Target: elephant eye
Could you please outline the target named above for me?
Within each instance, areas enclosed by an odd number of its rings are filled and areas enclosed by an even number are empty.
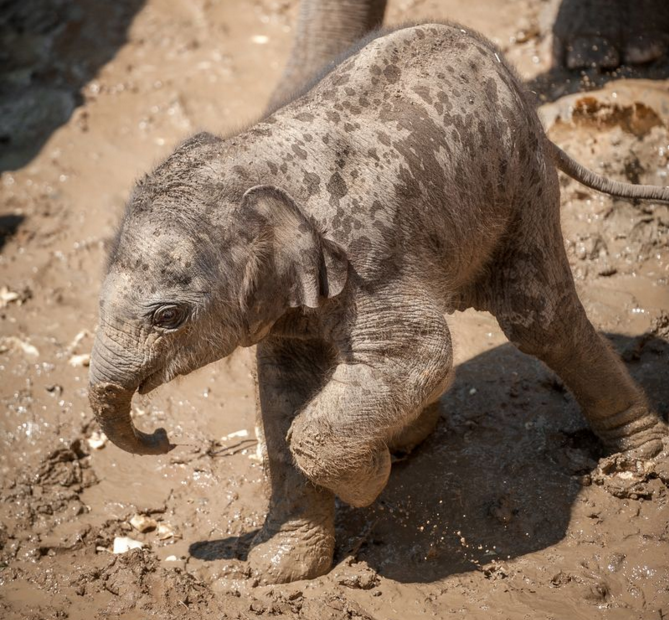
[[[160,327],[166,329],[175,329],[180,326],[186,316],[186,312],[184,308],[174,305],[168,305],[157,308],[152,317],[152,322],[154,326]]]

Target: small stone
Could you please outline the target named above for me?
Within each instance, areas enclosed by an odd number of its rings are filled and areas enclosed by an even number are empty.
[[[170,525],[166,523],[158,523],[157,526],[157,535],[159,540],[166,540],[175,537],[175,533]]]
[[[137,514],[131,518],[129,522],[132,527],[136,530],[142,533],[156,529],[158,527],[158,523],[153,519],[145,515]]]
[[[80,354],[76,355],[72,355],[69,360],[68,364],[73,367],[88,367],[90,364],[90,354]]]
[[[220,441],[225,441],[230,439],[239,438],[245,438],[249,436],[249,431],[245,429],[241,429],[243,430],[236,431],[222,437]]]
[[[93,431],[87,439],[87,443],[89,447],[93,450],[99,450],[104,448],[108,440],[107,436],[103,432]]]
[[[636,478],[637,477],[634,472],[627,471],[617,472],[616,476],[624,480],[632,480]]]
[[[11,291],[8,287],[4,286],[0,288],[0,308],[5,308],[9,303],[19,301],[20,297],[19,293]]]
[[[117,554],[121,554],[125,553],[130,550],[135,549],[143,548],[144,544],[141,542],[128,537],[115,537],[114,540],[112,553]]]
[[[69,351],[73,352],[80,343],[86,338],[91,336],[91,331],[84,329],[77,333],[68,347]]]
[[[31,344],[16,337],[12,336],[8,337],[0,338],[0,353],[8,352],[12,350],[17,351],[21,351],[27,355],[36,357],[39,356],[39,352],[37,348]]]

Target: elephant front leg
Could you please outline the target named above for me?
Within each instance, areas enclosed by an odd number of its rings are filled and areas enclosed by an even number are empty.
[[[309,480],[318,485],[330,490],[344,502],[355,507],[364,507],[370,505],[378,496],[387,484],[391,469],[391,458],[389,449],[383,439],[372,437],[349,438],[337,435],[351,435],[356,431],[367,435],[368,429],[327,425],[303,415],[295,420],[289,434],[289,440],[296,464]]]
[[[386,486],[391,466],[389,445],[399,432],[418,420],[424,407],[445,390],[451,379],[452,357],[450,335],[442,314],[428,302],[414,305],[412,314],[406,311],[406,303],[400,309],[389,305],[381,310],[370,309],[371,316],[366,316],[364,304],[358,304],[358,323],[352,330],[345,362],[340,362],[325,385],[294,420],[288,435],[289,445],[298,468],[314,483],[331,491],[346,503],[358,507],[370,505]],[[402,295],[396,293],[391,297],[395,303],[403,301]]]
[[[324,574],[330,569],[334,552],[334,496],[331,491],[314,485],[295,466],[286,442],[286,435],[295,414],[318,388],[327,365],[327,354],[317,346],[301,342],[269,339],[257,346],[259,414],[266,449],[263,460],[270,488],[269,510],[263,528],[256,538],[248,558],[254,572],[266,583],[283,583],[303,579],[310,579]]]

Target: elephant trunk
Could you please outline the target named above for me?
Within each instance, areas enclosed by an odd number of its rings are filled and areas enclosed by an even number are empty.
[[[143,455],[168,453],[174,446],[169,442],[165,429],[160,428],[151,434],[144,433],[135,428],[130,415],[132,397],[138,385],[128,379],[124,380],[119,377],[112,376],[114,364],[109,351],[102,343],[98,333],[91,357],[89,392],[89,401],[96,418],[105,434],[116,446],[130,453]]]

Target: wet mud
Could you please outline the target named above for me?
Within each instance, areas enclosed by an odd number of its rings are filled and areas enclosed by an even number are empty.
[[[122,2],[103,14],[89,2],[60,3],[32,2],[0,27],[4,42],[28,31],[33,43],[22,43],[3,70],[0,129],[0,533],[0,616],[9,619],[74,618],[298,618],[311,620],[447,618],[659,620],[669,615],[669,458],[633,469],[609,463],[571,396],[551,372],[507,343],[491,315],[466,311],[450,318],[457,360],[457,381],[442,401],[439,428],[411,457],[395,462],[390,483],[378,501],[366,510],[338,505],[336,563],[329,574],[317,580],[262,587],[244,562],[252,539],[264,520],[266,502],[254,431],[253,352],[246,350],[133,401],[133,417],[142,431],[164,426],[181,446],[164,456],[129,456],[104,440],[87,403],[87,368],[105,253],[133,182],[188,134],[203,128],[224,133],[243,127],[262,111],[289,51],[296,0]],[[581,298],[592,321],[618,351],[661,414],[669,414],[669,205],[612,200],[561,176],[564,239]],[[589,168],[621,181],[669,185],[669,81],[636,79],[585,83],[587,93],[544,80],[540,112],[552,139]],[[397,0],[389,5],[389,23],[435,17],[464,21],[497,41],[529,83],[549,73],[541,16],[546,4],[537,0],[444,0]]]

